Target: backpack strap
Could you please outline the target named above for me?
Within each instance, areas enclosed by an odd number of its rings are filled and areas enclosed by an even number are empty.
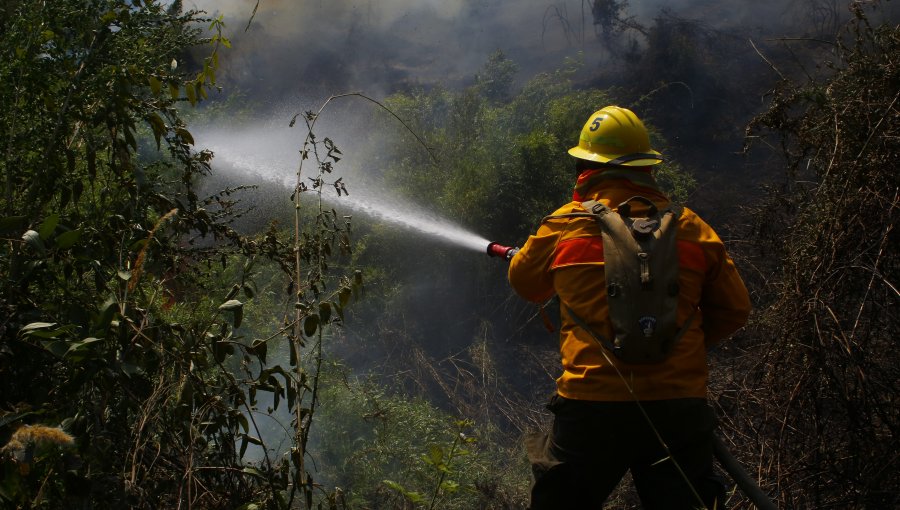
[[[619,347],[616,346],[606,338],[598,334],[579,316],[567,305],[563,303],[566,311],[576,324],[579,327],[586,332],[603,347],[615,354]]]
[[[592,218],[597,220],[609,213],[613,212],[610,208],[597,201],[589,200],[580,204],[585,210],[585,212],[576,212],[545,216],[541,222],[553,219],[572,218]]]
[[[599,218],[613,212],[611,209],[600,202],[595,200],[587,200],[589,201],[582,202],[581,205],[585,210],[589,212],[594,216]]]
[[[542,218],[542,222],[552,219],[573,218],[592,218],[599,219],[614,211],[598,201],[594,200],[590,200],[579,203],[586,212],[576,212],[553,215],[549,215]],[[652,201],[641,196],[634,196],[623,202],[617,208],[620,215],[630,217],[631,211],[630,201],[640,201],[646,203],[650,211],[650,216],[654,216],[659,212],[661,217],[669,213],[673,213],[673,220],[677,220],[682,214],[683,209],[680,205],[671,204],[660,212]]]
[[[619,357],[620,346],[615,345],[603,336],[597,333],[578,315],[566,304],[562,302],[562,305],[578,327],[588,333],[595,341],[618,357]],[[690,327],[698,309],[699,308],[695,307],[685,322],[669,343],[673,347],[677,344]]]

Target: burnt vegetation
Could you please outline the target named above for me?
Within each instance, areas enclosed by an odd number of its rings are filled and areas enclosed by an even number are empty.
[[[768,200],[755,210],[757,265],[766,276],[759,288],[761,312],[752,334],[765,341],[753,343],[753,353],[748,352],[741,388],[721,401],[733,416],[742,417],[734,424],[745,444],[783,496],[785,506],[799,508],[889,508],[898,505],[898,449],[900,358],[897,351],[898,295],[897,219],[900,184],[896,171],[900,131],[900,60],[900,31],[896,25],[872,26],[860,5],[853,6],[854,19],[835,43],[833,55],[823,65],[824,77],[800,84],[784,81],[774,90],[770,108],[754,120],[749,129],[753,144],[765,139],[783,148],[788,170],[782,185],[773,185]]]

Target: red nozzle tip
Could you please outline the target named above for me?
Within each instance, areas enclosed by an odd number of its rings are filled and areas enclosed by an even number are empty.
[[[518,252],[518,248],[510,247],[501,245],[495,242],[490,242],[487,247],[487,255],[500,258],[507,260],[509,260]]]

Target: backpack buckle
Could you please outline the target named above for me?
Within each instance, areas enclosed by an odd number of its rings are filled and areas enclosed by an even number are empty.
[[[659,226],[659,222],[657,219],[643,218],[638,218],[633,221],[631,228],[633,233],[637,236],[647,236],[656,230]]]

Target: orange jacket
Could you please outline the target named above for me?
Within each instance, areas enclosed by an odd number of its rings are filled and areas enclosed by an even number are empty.
[[[706,398],[707,390],[706,349],[736,331],[746,323],[751,307],[747,290],[723,244],[712,228],[687,207],[678,220],[677,242],[679,262],[679,327],[698,308],[690,327],[675,347],[667,360],[659,364],[635,365],[622,362],[606,351],[642,401],[694,397]],[[529,301],[543,302],[555,294],[598,334],[608,338],[614,337],[608,317],[602,243],[599,226],[592,218],[547,219],[510,262],[509,281],[516,292]],[[633,399],[625,384],[603,356],[603,347],[574,323],[562,306],[561,313],[560,347],[564,373],[557,379],[558,393],[566,398],[600,401],[621,401]],[[669,204],[668,198],[657,189],[648,174],[638,174],[639,169],[629,181],[621,171],[606,172],[607,176],[594,171],[583,173],[576,188],[576,200],[557,210],[553,215],[584,211],[579,203],[592,198],[612,208],[637,194],[650,199],[661,209]]]

